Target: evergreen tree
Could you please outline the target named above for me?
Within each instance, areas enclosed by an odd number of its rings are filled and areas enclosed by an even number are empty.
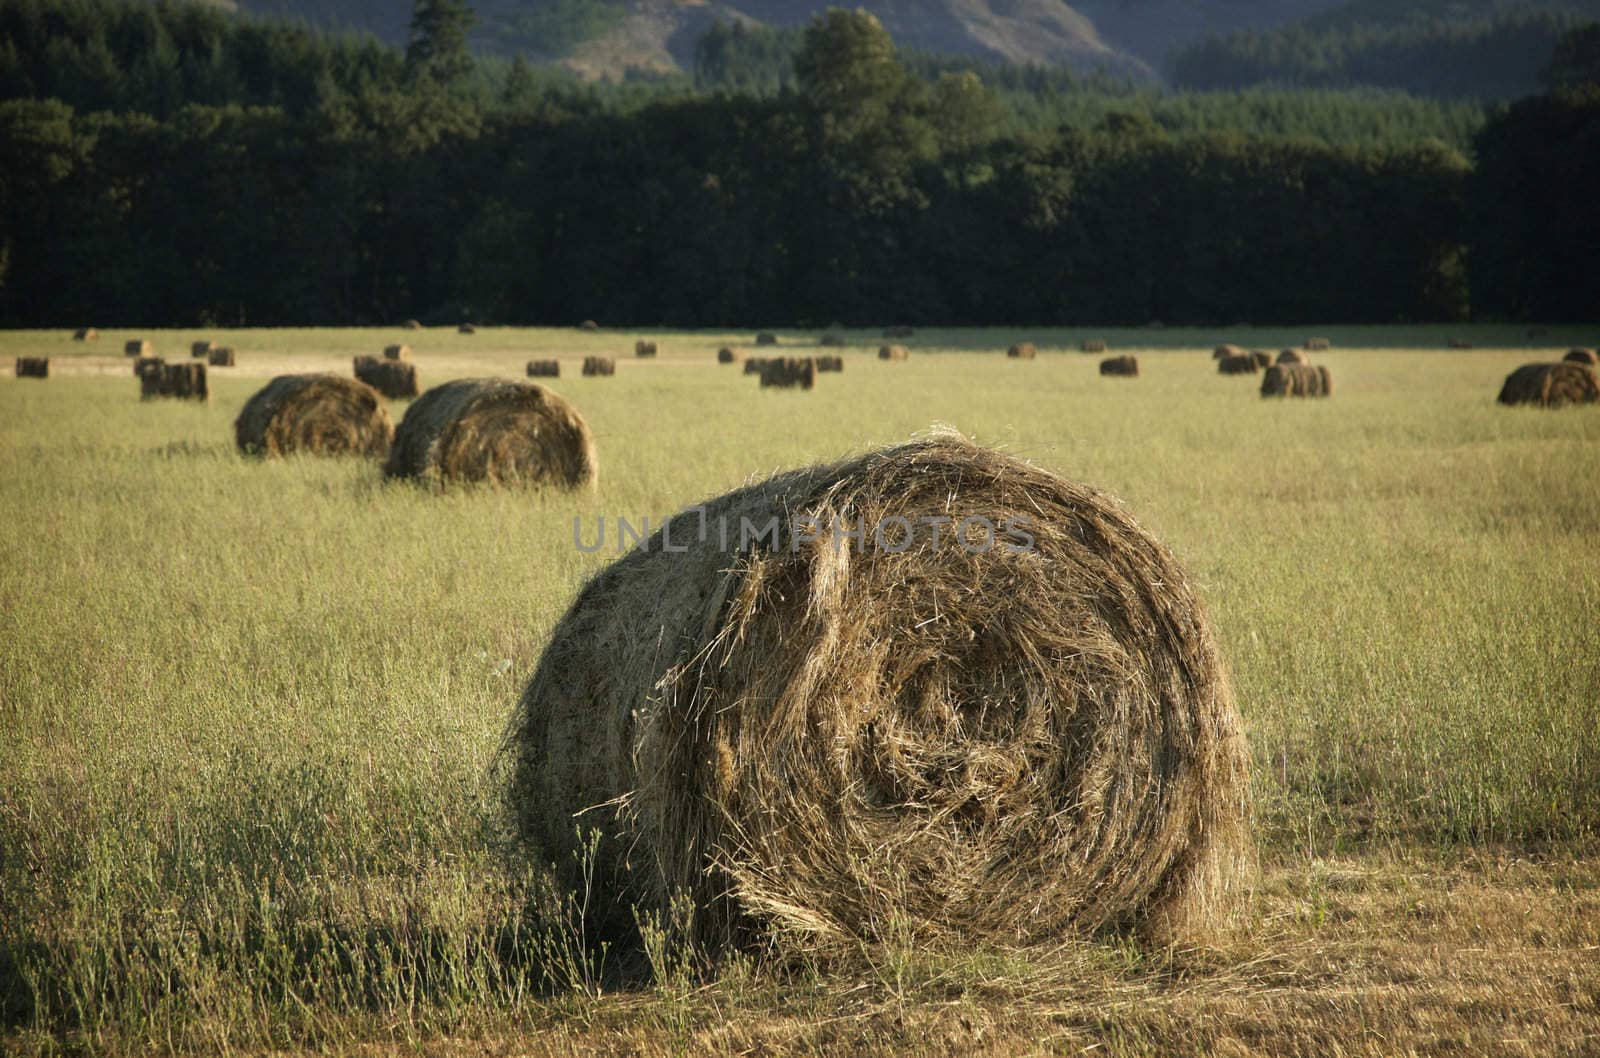
[[[453,83],[471,70],[472,60],[466,36],[476,21],[473,11],[464,0],[415,0],[406,55],[406,67],[413,77],[426,78],[442,84]]]

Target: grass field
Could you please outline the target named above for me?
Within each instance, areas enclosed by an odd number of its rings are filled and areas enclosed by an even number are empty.
[[[1600,573],[1600,409],[1502,409],[1493,398],[1512,367],[1598,341],[1595,333],[1454,328],[1479,348],[1446,352],[1443,329],[1333,329],[1331,401],[1261,401],[1256,378],[1218,377],[1208,354],[1215,340],[1276,349],[1307,332],[1096,332],[1141,359],[1140,379],[1101,379],[1074,332],[919,332],[908,363],[878,363],[874,338],[851,331],[846,368],[808,393],[766,391],[712,354],[750,335],[662,334],[658,361],[632,359],[633,334],[486,329],[471,337],[440,330],[206,332],[238,350],[239,367],[214,370],[211,403],[141,402],[117,331],[88,346],[58,331],[0,334],[0,516],[8,530],[0,575],[0,1051],[335,1050],[356,1053],[856,1053],[1581,1054],[1600,1053]],[[1264,879],[1250,926],[1206,950],[1150,951],[1105,938],[1046,952],[934,951],[883,943],[844,966],[731,966],[704,982],[658,951],[645,981],[615,992],[572,936],[559,896],[507,844],[492,764],[504,724],[553,624],[585,577],[617,551],[579,552],[573,520],[658,519],[757,475],[906,438],[939,423],[1116,494],[1192,571],[1210,607],[1250,736]],[[394,340],[411,343],[423,386],[480,373],[520,376],[525,359],[560,356],[565,376],[552,384],[590,420],[601,456],[598,492],[581,497],[384,485],[376,464],[347,460],[248,461],[233,451],[232,420],[265,378],[292,370],[336,370]],[[10,379],[11,356],[51,355],[49,381]],[[147,331],[159,355],[185,356],[194,333]],[[576,378],[579,358],[617,354],[615,378]],[[1008,362],[998,352],[1021,337],[1040,344],[1037,362]]]

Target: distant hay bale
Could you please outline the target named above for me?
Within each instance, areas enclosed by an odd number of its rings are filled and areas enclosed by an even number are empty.
[[[198,359],[208,359],[214,347],[213,343],[208,340],[191,342],[191,357]]]
[[[815,358],[818,372],[828,372],[833,373],[842,372],[844,365],[844,357],[837,355],[820,355]]]
[[[1284,348],[1278,353],[1276,364],[1310,364],[1311,360],[1308,354],[1301,350],[1293,348]]]
[[[1304,348],[1309,351],[1328,351],[1331,347],[1331,340],[1325,337],[1313,337],[1305,339]]]
[[[385,360],[370,356],[360,356],[353,359],[353,372],[355,377],[389,399],[408,399],[418,397],[419,385],[415,365],[409,362]]]
[[[1263,369],[1271,366],[1273,362],[1271,355],[1264,351],[1260,350],[1252,350],[1249,355],[1256,363],[1258,368]]]
[[[818,367],[816,357],[786,357],[764,360],[760,370],[760,385],[763,389],[768,387],[814,389]]]
[[[897,344],[882,345],[877,353],[878,360],[899,361],[907,360],[909,356],[909,351],[905,346]]]
[[[1246,355],[1245,350],[1235,345],[1229,344],[1224,344],[1216,347],[1213,352],[1213,359],[1219,361],[1231,356],[1234,357]]]
[[[1131,377],[1138,376],[1139,372],[1137,357],[1130,355],[1121,355],[1104,359],[1099,364],[1099,371],[1100,375]]]
[[[234,348],[225,346],[214,346],[210,351],[207,358],[208,366],[219,367],[236,367]]]
[[[1249,354],[1234,356],[1229,356],[1217,361],[1219,373],[1227,375],[1258,373],[1263,367],[1256,356]]]
[[[586,377],[611,376],[615,374],[615,361],[608,357],[590,356],[585,358],[582,365],[581,374]]]
[[[643,340],[636,340],[634,351],[635,351],[635,356],[643,358],[656,357],[658,353],[658,347],[656,342]]]
[[[1037,351],[1035,345],[1030,342],[1018,342],[1009,346],[1006,354],[1008,358],[1019,359],[1036,359]]]
[[[761,332],[756,335],[755,344],[759,346],[770,346],[778,344],[778,340],[776,335],[766,332]]]
[[[422,330],[422,325],[417,319],[408,319],[403,322],[402,328],[408,330]]]
[[[1450,337],[1447,343],[1449,348],[1453,350],[1469,350],[1473,348],[1473,344],[1471,340],[1457,337]]]
[[[144,379],[153,375],[158,376],[165,363],[163,359],[154,357],[141,357],[135,361],[133,372],[135,377]]]
[[[560,377],[560,364],[559,360],[548,359],[550,360],[529,360],[526,365],[526,377]]]
[[[158,370],[154,370],[141,378],[141,398],[170,398],[209,401],[209,392],[207,364],[191,361],[175,363],[163,363]]]
[[[409,359],[412,353],[411,347],[406,344],[392,344],[385,347],[383,351],[384,358],[390,360],[405,360]]]
[[[908,325],[895,325],[889,327],[884,330],[882,336],[890,339],[901,339],[913,337],[915,332],[913,327]]]
[[[378,391],[363,382],[327,373],[277,376],[247,401],[235,422],[236,446],[245,454],[270,457],[293,454],[384,456],[394,435],[394,424]]]
[[[1600,361],[1595,350],[1586,348],[1573,348],[1564,356],[1563,361],[1594,366]]]
[[[1497,399],[1500,404],[1531,404],[1546,408],[1557,408],[1572,404],[1590,404],[1600,400],[1600,387],[1593,367],[1575,362],[1562,361],[1554,363],[1536,363],[1520,366],[1507,377]]]
[[[739,354],[731,347],[723,346],[717,352],[717,362],[720,364],[730,364],[738,362],[740,358]]]
[[[584,331],[591,332],[598,331],[600,328],[598,323],[595,320],[587,319],[580,322],[579,329]]]
[[[15,362],[15,378],[26,378],[49,379],[49,357],[16,357]]]
[[[409,407],[396,432],[384,475],[433,482],[480,482],[574,489],[593,486],[597,476],[597,457],[590,429],[578,411],[562,397],[538,384],[498,379],[468,379],[449,382],[430,389]]]
[[[1326,366],[1292,362],[1281,362],[1266,369],[1260,389],[1260,395],[1264,397],[1280,396],[1301,397],[1326,397],[1332,394],[1331,376]]]
[[[459,323],[457,330],[459,334],[466,335],[474,335],[477,331],[475,324],[468,322]]]
[[[826,333],[819,339],[819,344],[824,347],[842,347],[846,345],[845,339],[840,335],[833,333]]]
[[[760,375],[768,359],[751,357],[744,361],[743,373],[747,375]]]
[[[125,343],[124,350],[126,356],[137,357],[150,357],[153,353],[153,344],[147,340],[130,340]]]
[[[1106,342],[1102,339],[1090,339],[1082,342],[1080,346],[1080,350],[1085,353],[1102,353],[1106,352],[1108,347]]]
[[[1182,566],[1114,498],[958,437],[936,436],[838,463],[792,471],[693,506],[591,580],[555,628],[506,736],[507,796],[521,836],[545,862],[575,864],[579,823],[600,833],[594,856],[559,879],[592,895],[597,927],[627,928],[635,908],[662,913],[680,893],[693,911],[686,939],[710,954],[731,949],[828,950],[893,931],[920,940],[942,937],[1012,946],[1051,943],[1113,927],[1160,941],[1204,934],[1240,911],[1252,873],[1248,746],[1204,607]]]
[[[92,327],[76,329],[73,338],[77,341],[96,341],[99,337],[99,333],[97,329]]]

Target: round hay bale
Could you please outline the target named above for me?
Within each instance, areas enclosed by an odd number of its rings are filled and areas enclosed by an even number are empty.
[[[417,319],[407,319],[402,324],[402,328],[406,330],[422,330],[422,324]]]
[[[1546,408],[1557,408],[1572,404],[1589,404],[1600,401],[1600,388],[1594,368],[1579,363],[1563,361],[1554,363],[1535,363],[1521,366],[1507,377],[1497,399],[1500,404],[1531,404]]]
[[[1304,346],[1307,351],[1328,351],[1331,347],[1331,340],[1325,337],[1312,337],[1306,339]]]
[[[560,376],[560,360],[549,359],[551,360],[536,360],[528,361],[526,365],[526,373],[528,377],[550,377],[554,378]]]
[[[477,329],[474,323],[465,322],[458,325],[458,333],[464,335],[472,335],[476,334]]]
[[[208,359],[214,347],[213,343],[208,340],[191,342],[191,357],[197,359]]]
[[[1036,359],[1037,351],[1035,345],[1030,342],[1019,342],[1009,346],[1006,354],[1008,358],[1021,359]]]
[[[1231,356],[1235,357],[1245,355],[1245,351],[1240,347],[1230,344],[1224,344],[1216,347],[1213,352],[1213,359],[1219,361]]]
[[[896,344],[882,345],[877,354],[879,360],[898,361],[908,360],[909,351],[905,346]]]
[[[1573,348],[1562,358],[1566,362],[1577,363],[1592,366],[1600,364],[1600,359],[1597,355],[1595,350],[1586,348]]]
[[[820,345],[826,347],[842,347],[846,345],[845,339],[840,335],[833,333],[825,333],[819,340]]]
[[[147,340],[130,340],[125,343],[124,350],[126,356],[135,357],[149,357],[153,355],[153,344]]]
[[[1249,355],[1256,362],[1258,369],[1265,369],[1273,365],[1273,359],[1269,353],[1261,350],[1252,350]]]
[[[385,470],[386,477],[420,479],[435,482],[482,482],[568,488],[593,487],[597,474],[597,457],[590,429],[578,411],[562,397],[538,384],[496,379],[455,380],[428,390],[408,408],[396,432]]]
[[[77,341],[96,341],[99,337],[99,333],[97,329],[92,327],[76,329],[73,338]]]
[[[767,358],[758,358],[752,357],[744,361],[743,373],[747,375],[760,375],[768,360]]]
[[[1139,371],[1137,358],[1131,355],[1122,355],[1103,359],[1099,365],[1099,373],[1106,376],[1133,377],[1138,376]]]
[[[14,371],[17,378],[28,378],[49,379],[49,357],[16,357]]]
[[[406,344],[392,344],[385,347],[383,351],[384,358],[390,360],[405,360],[409,359],[412,353],[411,347]]]
[[[389,399],[409,399],[417,397],[420,391],[417,373],[415,365],[407,361],[385,360],[370,356],[359,356],[353,360],[353,373],[356,378],[370,386]]]
[[[1283,348],[1278,355],[1276,363],[1281,364],[1307,364],[1311,362],[1308,354],[1301,350],[1293,348]]]
[[[269,457],[293,454],[384,456],[396,431],[380,393],[361,381],[329,374],[305,374],[277,376],[248,400],[235,422],[235,441],[241,453]]]
[[[1259,373],[1263,366],[1258,358],[1250,353],[1242,355],[1225,357],[1217,362],[1219,373],[1227,375]]]
[[[689,936],[710,954],[731,947],[817,948],[896,930],[1012,945],[1047,942],[1109,925],[1167,939],[1215,927],[1242,899],[1254,861],[1248,829],[1248,750],[1204,608],[1181,566],[1111,497],[949,434],[774,478],[693,506],[591,580],[556,627],[507,734],[508,796],[524,839],[558,866],[573,863],[578,822],[600,832],[589,893],[599,921],[625,930],[635,903],[660,910],[682,892],[695,908]],[[835,545],[831,525],[863,534]]]
[[[154,357],[141,357],[135,361],[133,374],[138,378],[143,379],[154,376],[158,378],[165,363],[163,359]]]
[[[763,389],[768,387],[813,389],[818,371],[817,359],[813,357],[786,357],[763,360],[760,370],[760,385]]]
[[[218,367],[233,367],[237,365],[233,347],[219,346],[214,346],[208,354],[207,359],[209,366]]]
[[[730,364],[738,362],[740,358],[739,354],[731,347],[723,346],[717,352],[717,362],[720,364]]]
[[[776,335],[766,332],[756,334],[755,344],[759,346],[770,346],[779,344]]]
[[[1325,366],[1291,362],[1281,362],[1266,369],[1260,389],[1261,396],[1326,397],[1331,395],[1331,376]]]
[[[1090,339],[1082,342],[1080,346],[1081,351],[1087,353],[1102,353],[1106,352],[1108,347],[1106,342],[1101,339]]]
[[[814,358],[816,362],[816,371],[821,372],[842,372],[844,365],[843,357],[838,355],[821,355]]]
[[[141,377],[141,398],[155,397],[209,401],[208,366],[204,363],[191,361],[175,363],[162,363],[156,371]]]
[[[580,323],[579,328],[584,331],[593,332],[600,330],[599,324],[595,320],[587,319]]]
[[[615,374],[615,362],[612,358],[606,357],[591,356],[585,358],[582,365],[581,374],[586,377],[607,377]]]
[[[635,346],[635,353],[636,357],[648,358],[657,356],[658,352],[658,347],[656,342],[652,341],[646,341],[641,339],[636,341]]]

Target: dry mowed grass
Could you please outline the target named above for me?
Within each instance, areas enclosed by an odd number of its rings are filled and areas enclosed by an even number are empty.
[[[0,335],[0,357],[51,355],[50,380],[0,380],[0,850],[0,1052],[296,1050],[517,1054],[633,1053],[1594,1054],[1600,1051],[1600,562],[1600,410],[1502,408],[1493,399],[1512,368],[1596,342],[1593,332],[1553,330],[1536,351],[1515,330],[1475,329],[1473,351],[1444,351],[1445,331],[1325,330],[1339,390],[1327,402],[1262,401],[1253,378],[1218,376],[1209,351],[1221,340],[1264,349],[1299,343],[1309,331],[1095,333],[1140,360],[1140,379],[1101,379],[1077,332],[918,331],[908,362],[879,364],[877,331],[847,333],[846,368],[809,392],[775,391],[715,362],[718,347],[754,348],[753,334],[658,334],[660,357],[636,361],[630,332],[455,330],[107,332],[89,349],[62,331]],[[704,979],[659,945],[635,968],[584,949],[568,906],[508,845],[491,766],[505,722],[549,632],[585,576],[617,553],[613,518],[639,524],[772,471],[899,441],[938,422],[1116,494],[1187,566],[1209,604],[1251,740],[1264,879],[1249,926],[1201,950],[1150,950],[1105,937],[1049,951],[937,950],[888,940],[841,964],[731,965]],[[231,423],[246,398],[276,373],[332,370],[402,340],[423,384],[495,374],[519,378],[528,358],[561,358],[563,377],[549,382],[589,420],[600,456],[600,489],[582,495],[385,485],[371,460],[248,460],[234,452]],[[237,349],[238,367],[212,370],[212,402],[141,401],[121,342],[138,336],[176,360],[201,336]],[[580,378],[583,355],[616,355],[615,378]],[[812,355],[816,336],[784,333],[774,355]],[[574,547],[574,517],[590,544],[602,516],[609,534],[596,555]],[[1003,350],[1023,336],[1040,346],[1036,361],[1008,360]]]

